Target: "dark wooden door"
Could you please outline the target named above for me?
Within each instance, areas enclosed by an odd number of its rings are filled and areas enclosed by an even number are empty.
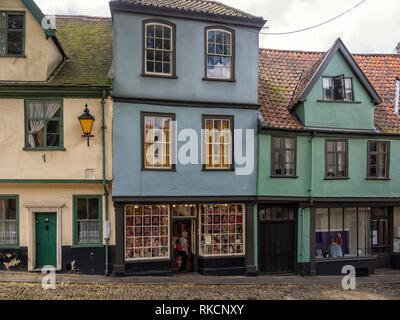
[[[295,225],[295,221],[281,221],[277,222],[260,222],[260,273],[290,273],[295,271],[295,256],[296,252]]]

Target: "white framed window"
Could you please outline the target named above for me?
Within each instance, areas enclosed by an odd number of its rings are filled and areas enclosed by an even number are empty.
[[[234,30],[222,28],[216,28],[210,27],[206,29],[206,72],[205,79],[234,80]]]
[[[144,65],[144,75],[175,76],[175,39],[174,41],[175,33],[175,27],[173,24],[166,22],[158,22],[151,20],[144,21],[144,51],[143,55]]]
[[[203,138],[205,163],[204,168],[206,170],[233,170],[233,138],[234,118],[231,116],[203,116],[203,129],[204,127]]]
[[[164,114],[142,113],[143,147],[143,169],[157,169],[172,170],[176,167],[173,160],[175,147],[175,133],[174,128],[175,114]]]
[[[200,206],[200,221],[199,226],[200,248],[200,256],[206,257],[209,256],[241,256],[245,255],[245,204],[205,204]]]
[[[166,259],[170,259],[170,227],[169,222],[170,220],[169,205],[125,205],[125,257],[126,261],[148,260]]]

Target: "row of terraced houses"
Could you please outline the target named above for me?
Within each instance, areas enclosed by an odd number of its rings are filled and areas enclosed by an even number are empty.
[[[376,268],[400,268],[400,165],[400,116],[399,112],[400,70],[400,48],[398,54],[351,54],[340,38],[325,52],[314,52],[259,49],[259,32],[267,21],[212,0],[110,0],[111,18],[80,16],[58,16],[48,19],[33,0],[2,0],[0,4],[0,143],[2,151],[0,158],[0,270],[37,271],[49,264],[61,272],[117,275],[169,275],[178,271],[197,272],[207,275],[251,275],[275,273],[340,274],[343,266],[353,265],[359,273],[373,274]],[[187,260],[178,249],[182,238],[187,239]]]

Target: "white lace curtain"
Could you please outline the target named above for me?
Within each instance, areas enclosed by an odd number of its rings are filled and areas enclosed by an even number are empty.
[[[61,106],[61,102],[31,102],[28,108],[29,126],[28,143],[30,148],[35,148],[36,146],[34,135],[44,128],[44,121],[43,119],[45,115],[46,118],[52,118],[57,113]]]

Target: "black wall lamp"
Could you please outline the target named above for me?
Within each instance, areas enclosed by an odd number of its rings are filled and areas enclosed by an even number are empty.
[[[82,129],[83,133],[83,137],[87,138],[88,140],[88,146],[90,146],[90,138],[95,136],[93,135],[91,135],[92,130],[94,121],[95,121],[95,117],[93,117],[90,113],[87,103],[85,106],[84,113],[79,117],[78,118],[80,122]]]

